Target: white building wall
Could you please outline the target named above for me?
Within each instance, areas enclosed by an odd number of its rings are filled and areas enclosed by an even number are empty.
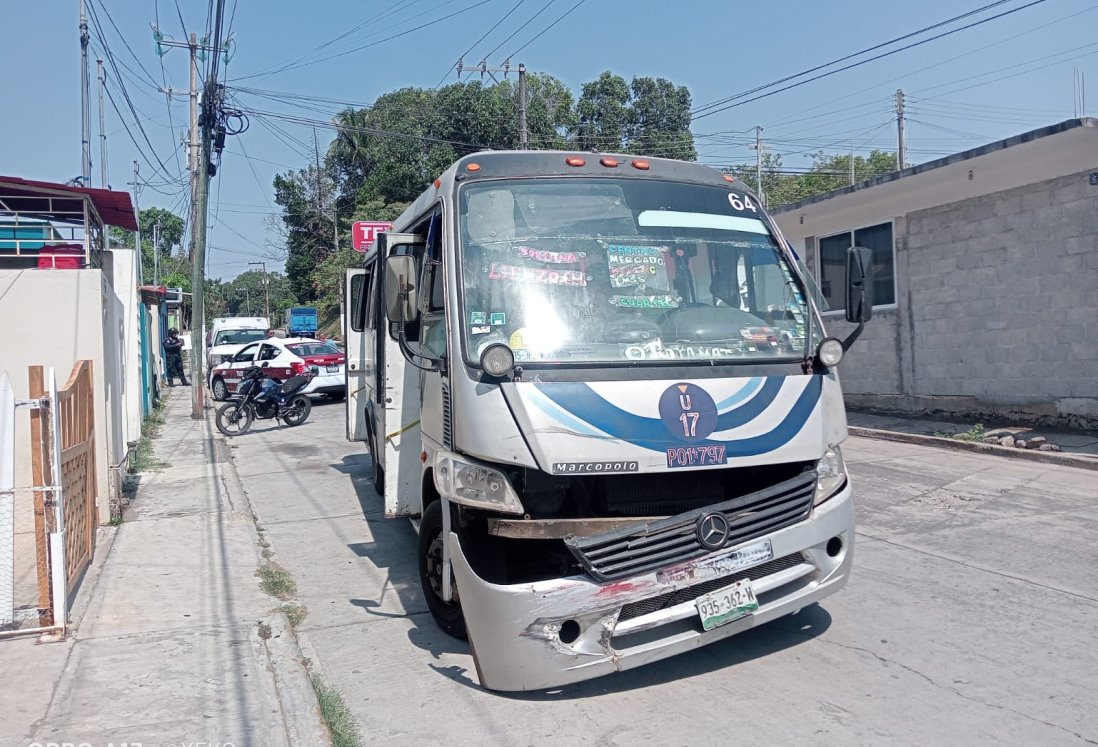
[[[95,392],[96,450],[100,523],[110,520],[108,465],[112,463],[109,411],[107,405],[107,360],[104,355],[105,279],[101,270],[0,270],[0,364],[0,368],[9,372],[17,399],[29,399],[28,365],[41,365],[54,368],[58,386],[64,386],[77,359],[92,360]],[[30,417],[19,417],[16,424],[16,486],[29,486],[31,482]]]

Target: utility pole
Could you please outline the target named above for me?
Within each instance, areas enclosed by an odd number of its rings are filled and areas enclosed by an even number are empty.
[[[107,151],[107,136],[105,128],[104,94],[105,88],[105,73],[102,59],[97,59],[97,75],[99,83],[98,108],[100,137],[101,181],[102,189],[109,189],[108,174]]]
[[[192,419],[199,420],[204,418],[205,367],[203,338],[204,334],[204,285],[208,204],[209,200],[210,156],[214,128],[221,128],[221,116],[223,89],[218,84],[218,65],[221,52],[225,0],[217,0],[214,26],[213,53],[203,94],[201,115],[198,122],[200,133],[197,156],[197,185],[193,228],[194,250],[192,260],[192,340],[198,339],[192,346],[192,377],[202,376],[202,384],[192,386]],[[223,137],[224,129],[219,129],[219,137]],[[192,49],[197,47],[192,43]]]
[[[137,233],[134,239],[134,247],[137,253],[137,274],[140,278],[142,269],[141,264],[142,257],[141,254],[141,208],[138,207],[137,198],[137,161],[134,159],[134,212],[137,213]],[[143,279],[137,282],[143,282]]]
[[[197,203],[197,187],[199,167],[199,87],[197,63],[199,50],[207,51],[211,49],[207,44],[199,44],[196,33],[191,33],[188,42],[181,42],[163,38],[158,29],[154,28],[154,39],[156,39],[158,54],[162,56],[167,52],[160,48],[187,48],[189,55],[189,125],[187,142],[188,164],[191,194],[189,223],[193,228]],[[195,234],[192,230],[188,254],[193,260]],[[177,92],[173,89],[158,89],[170,97]]]
[[[895,102],[897,118],[898,135],[897,158],[898,170],[902,170],[906,168],[905,146],[905,98],[902,89],[897,89],[895,96]]]
[[[520,63],[518,67],[518,85],[519,105],[518,114],[519,136],[519,149],[524,150],[529,149],[527,124],[527,102],[526,79],[526,69],[524,64]]]
[[[154,274],[154,285],[159,287],[159,234],[161,226],[160,222],[158,220],[153,227],[153,252]]]
[[[757,152],[756,165],[757,187],[756,192],[761,203],[765,208],[766,200],[763,187],[762,174],[762,164],[763,154],[765,147],[762,140],[762,133],[763,129],[760,125],[755,127],[756,137],[756,141],[753,147]]]
[[[267,273],[266,266],[264,261],[255,261],[247,263],[252,266],[261,266],[264,277],[263,280],[265,304],[265,316],[270,320],[269,289],[269,277]]]
[[[529,149],[529,143],[527,123],[526,67],[521,62],[518,66],[518,125],[519,149],[524,150]],[[482,59],[479,64],[470,68],[471,70],[480,71],[482,81],[486,74],[496,83],[500,82],[493,73],[502,73],[505,79],[512,70],[510,59],[505,60],[502,66],[496,67],[489,67],[486,59]],[[465,67],[463,59],[459,59],[456,65],[456,69],[459,80]]]
[[[855,152],[854,143],[855,142],[851,141],[850,160],[850,185],[855,185]]]
[[[81,101],[82,153],[82,174],[85,187],[90,185],[91,174],[90,123],[88,48],[90,39],[89,34],[86,7],[86,0],[81,0],[79,25],[81,53]]]

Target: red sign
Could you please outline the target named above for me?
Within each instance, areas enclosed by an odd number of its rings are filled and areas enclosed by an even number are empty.
[[[388,222],[368,221],[360,221],[353,224],[352,232],[353,246],[356,251],[361,252],[367,252],[376,240],[379,233],[390,231],[392,228],[392,223]]]

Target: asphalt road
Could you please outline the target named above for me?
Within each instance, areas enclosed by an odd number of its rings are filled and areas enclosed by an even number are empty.
[[[233,442],[236,465],[280,563],[293,574],[309,614],[298,632],[304,652],[345,698],[368,741],[461,744],[767,744],[1098,744],[1098,472],[888,442],[851,439],[845,449],[855,484],[859,518],[855,573],[845,591],[797,614],[678,658],[549,693],[501,695],[479,689],[467,644],[448,638],[434,626],[418,588],[414,532],[408,521],[383,519],[380,500],[370,486],[369,459],[362,444],[345,442],[343,405],[318,403],[308,423],[296,429],[272,429],[266,421]]]

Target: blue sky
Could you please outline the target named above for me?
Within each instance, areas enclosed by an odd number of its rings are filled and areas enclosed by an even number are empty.
[[[783,155],[786,166],[805,167],[808,152],[896,147],[891,95],[902,87],[908,98],[908,160],[917,163],[1073,116],[1073,67],[1082,68],[1091,87],[1091,114],[1098,110],[1098,0],[1047,0],[1003,18],[802,86],[694,121],[700,160],[713,165],[754,161],[744,131],[761,124],[769,149]],[[753,88],[986,4],[927,0],[921,3],[839,2],[732,3],[719,1],[588,0],[515,57],[533,71],[551,73],[575,90],[607,68],[623,76],[662,76],[690,87],[695,107]],[[229,85],[367,103],[388,90],[406,86],[435,87],[461,53],[517,4],[515,0],[476,1],[227,0],[237,46],[228,68]],[[78,0],[47,0],[34,3],[7,3],[0,59],[8,71],[0,85],[7,115],[0,117],[0,174],[63,182],[80,172]],[[141,176],[155,185],[142,191],[141,204],[180,210],[184,188],[158,174],[153,149],[172,177],[185,172],[186,154],[177,142],[188,117],[185,97],[170,103],[153,86],[187,87],[186,50],[156,56],[150,26],[157,18],[164,34],[182,40],[185,30],[204,33],[207,2],[162,0],[95,0],[107,47],[125,68],[122,80],[154,148],[146,146],[108,66],[108,85],[152,164],[145,163],[108,102],[109,181],[115,189],[129,189],[134,158],[141,160]],[[267,259],[276,236],[267,229],[267,217],[277,211],[270,184],[275,173],[307,164],[313,129],[275,120],[276,130],[254,120],[246,134],[228,139],[221,171],[211,184],[210,276],[228,278],[248,269],[248,261]],[[547,0],[527,0],[465,58],[474,64],[546,5]],[[489,59],[495,65],[575,5],[575,0],[557,0]],[[326,120],[339,106],[279,102],[238,91],[238,101],[255,108]],[[333,59],[273,72],[343,34],[347,35],[306,60],[346,52]],[[97,110],[93,86],[93,186],[99,186]],[[453,17],[396,39],[390,36],[457,11]],[[1020,7],[1033,0],[1009,0],[985,15]],[[395,7],[390,17],[354,28]],[[331,132],[317,130],[323,149]],[[104,48],[93,24],[93,47]]]

